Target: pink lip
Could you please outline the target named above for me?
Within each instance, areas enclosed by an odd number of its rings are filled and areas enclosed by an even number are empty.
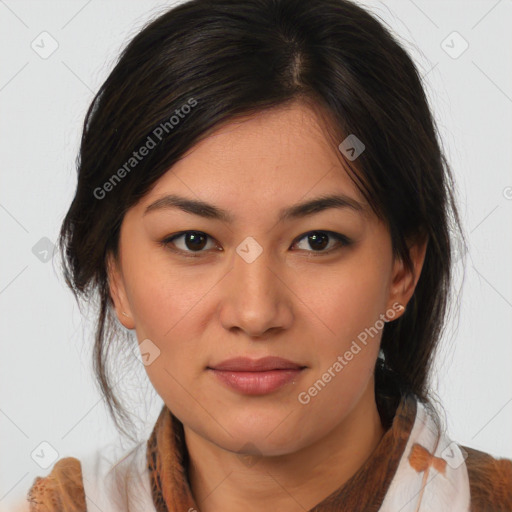
[[[256,395],[269,393],[278,389],[298,376],[305,367],[288,360],[277,357],[267,357],[256,360],[241,357],[225,361],[212,367],[208,367],[221,381],[229,387],[244,394]]]
[[[226,360],[209,368],[216,370],[242,371],[253,372],[257,372],[273,370],[290,370],[288,369],[297,370],[305,367],[291,361],[275,356],[269,356],[263,358],[254,360],[246,357],[239,357]]]

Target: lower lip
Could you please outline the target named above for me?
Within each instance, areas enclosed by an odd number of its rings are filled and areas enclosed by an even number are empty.
[[[294,379],[298,377],[303,369],[289,369],[262,371],[257,372],[220,370],[210,369],[224,384],[233,389],[244,394],[253,395],[260,395],[269,393],[275,391]]]

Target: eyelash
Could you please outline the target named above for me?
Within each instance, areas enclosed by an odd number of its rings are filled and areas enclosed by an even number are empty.
[[[326,255],[351,245],[352,241],[344,235],[335,232],[323,230],[314,230],[303,234],[294,241],[293,245],[301,241],[309,235],[317,233],[326,234],[335,239],[340,245],[327,251],[305,251],[312,253],[312,257],[316,257]],[[165,248],[186,257],[195,258],[201,257],[205,251],[183,251],[183,250],[170,247],[171,243],[178,238],[190,233],[205,235],[207,237],[213,240],[211,236],[201,231],[189,230],[187,231],[183,231],[168,237],[160,241],[159,244]]]

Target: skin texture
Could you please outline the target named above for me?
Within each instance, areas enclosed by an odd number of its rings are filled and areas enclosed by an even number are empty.
[[[408,305],[423,266],[426,243],[411,246],[414,274],[393,258],[390,235],[386,225],[379,221],[343,168],[336,146],[329,142],[314,111],[298,102],[223,125],[197,144],[158,181],[153,189],[125,215],[121,228],[119,261],[109,260],[110,287],[119,321],[128,329],[135,329],[139,343],[148,338],[161,353],[146,369],[151,382],[167,406],[182,421],[191,462],[190,477],[192,491],[202,512],[275,510],[301,511],[310,509],[350,478],[372,453],[384,433],[375,402],[373,369],[378,355],[381,330],[320,390],[307,404],[299,403],[298,394],[307,390],[346,352],[359,334],[391,310],[391,320],[400,316],[393,304]],[[308,367],[293,381],[270,394],[251,396],[226,388],[206,367],[236,356],[256,358],[274,354]],[[328,209],[302,218],[277,223],[277,212],[282,208],[334,192],[343,193],[365,205],[365,214],[349,209]],[[154,210],[144,216],[145,207],[169,193],[200,199],[229,211],[235,218],[233,223],[203,218],[175,208]],[[178,254],[158,242],[187,229],[209,234],[198,258]],[[347,236],[354,242],[345,247],[331,237],[326,248],[311,245],[306,235],[312,231],[329,231]],[[250,235],[262,247],[262,254],[249,264],[235,250]],[[194,246],[183,237],[174,240],[174,247],[194,254]]]

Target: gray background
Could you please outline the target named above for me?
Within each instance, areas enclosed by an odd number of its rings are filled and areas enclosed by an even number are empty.
[[[30,1],[0,0],[0,141],[1,161],[0,218],[2,261],[0,278],[1,338],[0,379],[0,509],[26,492],[35,477],[49,473],[30,458],[34,450],[48,450],[47,441],[60,456],[83,456],[118,437],[92,379],[90,360],[93,318],[82,318],[61,276],[58,261],[45,252],[56,240],[60,224],[73,196],[76,181],[74,165],[84,114],[95,92],[107,76],[120,50],[147,20],[173,4],[168,1]],[[436,373],[438,393],[446,409],[450,437],[457,442],[512,459],[512,272],[512,177],[511,173],[512,51],[512,0],[395,0],[362,2],[391,26],[419,66],[457,182],[459,202],[469,242],[459,316],[455,310],[445,335]],[[143,418],[140,439],[145,439],[162,404],[142,375],[141,379],[121,378],[120,387],[132,393],[135,411]],[[464,260],[459,260],[455,269],[461,286]],[[153,398],[144,404],[144,390]]]

